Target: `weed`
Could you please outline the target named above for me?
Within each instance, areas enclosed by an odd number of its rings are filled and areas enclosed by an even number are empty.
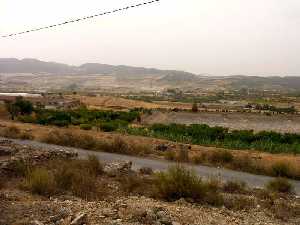
[[[271,173],[273,176],[280,177],[285,177],[289,178],[293,177],[292,172],[290,167],[287,163],[283,162],[276,162],[278,163],[274,163],[271,168]]]
[[[92,125],[88,124],[80,124],[80,129],[85,130],[92,130]]]
[[[19,136],[21,132],[21,131],[18,127],[14,126],[9,126],[5,128],[1,131],[1,136],[8,138],[17,138],[15,139],[19,138]]]
[[[232,153],[230,151],[226,150],[222,150],[218,151],[215,151],[210,155],[209,160],[214,163],[220,163],[222,164],[227,163],[231,163],[233,160],[234,159]]]
[[[47,170],[43,168],[37,168],[27,174],[25,183],[25,187],[29,189],[32,193],[42,195],[47,195],[52,194],[55,190],[55,183],[53,174],[52,174]]]
[[[285,193],[292,193],[293,189],[293,186],[287,179],[283,178],[276,178],[272,180],[266,185],[267,190],[269,190],[274,192]]]
[[[162,172],[157,174],[156,185],[159,196],[165,199],[170,200],[177,200],[181,198],[191,198],[198,201],[204,197],[206,191],[206,187],[203,184],[200,178],[198,178],[194,172],[186,169],[184,167],[178,165],[170,168],[167,172]]]
[[[244,182],[238,181],[228,181],[223,185],[223,189],[225,192],[232,193],[244,193],[246,188],[246,184]]]
[[[169,150],[165,152],[164,157],[166,160],[175,161],[176,159],[176,152],[171,150]]]
[[[152,168],[150,167],[143,167],[139,169],[140,174],[145,175],[152,175],[154,173]]]

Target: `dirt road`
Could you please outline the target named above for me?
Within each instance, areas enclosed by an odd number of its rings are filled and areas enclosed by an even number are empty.
[[[160,171],[164,171],[169,167],[176,164],[174,162],[170,162],[162,160],[158,160],[129,156],[125,155],[115,154],[100,152],[87,151],[87,150],[71,148],[54,145],[47,144],[34,141],[22,140],[13,140],[13,142],[17,144],[30,146],[34,148],[45,149],[52,149],[58,151],[64,149],[73,150],[78,152],[79,157],[85,158],[89,155],[94,155],[98,157],[100,161],[107,162],[117,161],[121,160],[132,161],[134,169],[138,169],[142,167],[150,167],[155,170]],[[259,188],[264,187],[266,183],[272,179],[272,177],[265,176],[259,175],[255,175],[243,172],[239,172],[221,168],[216,168],[204,166],[194,165],[185,164],[186,167],[192,169],[200,176],[206,178],[218,178],[223,181],[231,180],[235,180],[244,181],[250,187],[254,188],[258,187]],[[291,180],[291,181],[295,188],[295,192],[300,196],[300,181]]]

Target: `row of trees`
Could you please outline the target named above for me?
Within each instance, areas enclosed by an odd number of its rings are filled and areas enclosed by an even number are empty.
[[[20,115],[29,115],[33,112],[34,108],[32,103],[29,101],[23,99],[23,97],[19,96],[17,96],[15,101],[6,101],[5,104],[6,109],[9,113],[11,117],[12,120],[16,119],[14,118]]]

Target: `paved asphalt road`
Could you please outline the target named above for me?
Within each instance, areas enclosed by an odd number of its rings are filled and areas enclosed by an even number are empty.
[[[131,156],[101,152],[96,152],[84,150],[47,144],[34,141],[24,140],[12,140],[17,144],[32,146],[33,148],[60,150],[63,149],[76,151],[81,158],[85,158],[89,155],[94,155],[98,157],[100,161],[106,162],[119,161],[131,161],[133,164],[133,169],[138,169],[142,167],[151,167],[153,170],[162,171],[175,164],[174,162],[170,162],[162,160],[150,159]],[[272,177],[265,176],[259,175],[255,175],[243,172],[239,172],[221,168],[218,168],[196,165],[183,164],[187,167],[192,169],[200,176],[207,178],[219,178],[224,181],[231,180],[236,180],[243,181],[248,184],[249,187],[259,188],[264,187],[266,183],[272,179]],[[291,180],[295,188],[295,192],[300,196],[300,181]]]

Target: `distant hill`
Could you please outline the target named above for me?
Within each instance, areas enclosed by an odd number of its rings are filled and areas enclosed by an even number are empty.
[[[187,75],[193,75],[190,73],[180,71],[170,70],[160,70],[156,69],[139,67],[123,66],[124,65],[116,66],[104,64],[90,63],[84,64],[78,67],[69,65],[52,62],[45,62],[35,59],[26,59],[20,60],[12,58],[0,58],[0,73],[45,73],[59,75],[89,75],[93,74],[106,75],[114,75],[118,76],[133,75],[137,75],[141,76],[146,75],[155,75],[159,76],[172,75],[177,75],[182,76]]]
[[[55,75],[60,75],[62,79],[67,75],[106,75],[116,77],[116,82],[120,82],[122,86],[127,85],[136,87],[144,85],[148,85],[165,88],[168,87],[185,88],[189,90],[195,88],[201,88],[205,90],[220,90],[233,89],[238,90],[244,88],[248,89],[265,90],[292,91],[300,91],[300,77],[280,77],[276,76],[272,77],[246,76],[241,75],[237,76],[202,76],[182,71],[170,70],[162,70],[151,68],[136,67],[120,65],[117,66],[97,63],[87,63],[80,66],[72,66],[64,64],[52,62],[46,62],[35,59],[24,59],[20,60],[13,58],[0,58],[0,74],[13,74],[24,73]],[[66,84],[71,79],[68,77],[64,81]],[[82,82],[77,85],[81,85],[85,82]],[[17,81],[13,80],[14,84]],[[72,83],[76,81],[70,81]]]
[[[66,74],[70,74],[74,73],[77,69],[74,67],[63,64],[51,62],[45,62],[34,59],[26,59],[20,60],[12,58],[0,58],[0,73],[42,73],[59,74],[63,73]]]

